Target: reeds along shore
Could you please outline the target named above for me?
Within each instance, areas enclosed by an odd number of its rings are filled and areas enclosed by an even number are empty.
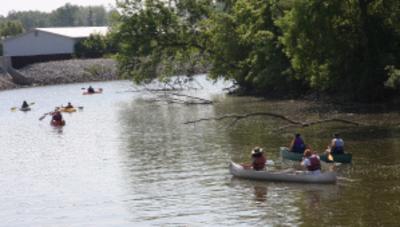
[[[103,58],[99,59],[77,59],[56,61],[32,64],[17,70],[26,77],[33,79],[33,84],[30,86],[37,86],[72,83],[95,81],[101,81],[114,80],[118,79],[116,62],[112,59],[106,59]],[[13,88],[26,87],[13,83],[12,79],[5,74],[0,72],[0,90],[13,89]]]

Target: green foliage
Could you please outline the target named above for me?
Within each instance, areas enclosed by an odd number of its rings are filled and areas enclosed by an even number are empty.
[[[9,12],[7,17],[0,18],[0,22],[13,21],[20,21],[22,24],[24,29],[28,30],[33,28],[40,27],[72,26],[104,26],[109,24],[111,15],[116,13],[116,10],[108,11],[102,6],[90,6],[86,7],[74,5],[68,3],[56,9],[49,13],[37,11],[18,11],[20,12],[13,11]]]
[[[75,44],[75,53],[76,57],[81,58],[97,58],[102,57],[106,54],[110,54],[115,53],[114,46],[113,48],[112,43],[107,36],[103,36],[98,34],[94,34],[89,36],[89,38],[81,40]]]
[[[5,19],[8,20],[13,20],[20,21],[25,29],[28,30],[35,27],[46,27],[50,26],[50,22],[49,18],[48,13],[37,11],[25,11],[21,12],[11,11]]]
[[[385,96],[385,82],[389,78],[385,68],[388,64],[398,66],[400,56],[398,16],[400,12],[400,6],[398,1],[373,1],[367,0],[329,1],[303,0],[305,1],[297,1],[293,8],[281,19],[276,23],[283,29],[283,35],[280,39],[285,47],[286,54],[290,58],[292,67],[300,78],[304,78],[315,90],[326,91],[336,94],[340,93],[352,98],[360,100],[371,100],[380,99]]]
[[[169,7],[164,1],[152,0],[145,1],[135,0],[120,5],[122,12],[113,34],[114,43],[118,43],[119,47],[119,52],[117,57],[120,63],[120,69],[124,76],[132,78],[137,82],[148,82],[156,78],[164,79],[182,72],[185,67],[191,72],[193,69],[193,64],[199,64],[202,60],[202,48],[199,42],[201,34],[197,25],[208,12],[209,1],[176,1],[176,8]]]
[[[385,68],[387,71],[389,76],[387,81],[385,82],[385,86],[392,89],[399,89],[400,87],[400,69],[398,69],[391,65],[392,66],[388,66]]]
[[[281,17],[281,12],[277,5],[274,1],[262,0],[249,1],[243,0],[237,0],[230,9],[229,13],[218,13],[210,20],[207,33],[209,37],[211,53],[210,58],[213,66],[210,72],[211,77],[216,78],[220,76],[226,78],[233,79],[243,88],[253,92],[264,93],[277,92],[281,93],[290,90],[296,91],[305,88],[301,83],[294,78],[290,76],[290,64],[288,58],[284,55],[282,47],[278,40],[281,30],[273,23],[276,19]]]
[[[133,78],[134,82],[148,82],[154,79],[164,79],[179,74],[193,75],[193,67],[198,66],[209,69],[209,76],[215,79],[221,77],[234,80],[243,88],[260,92],[283,91],[289,88],[301,88],[297,80],[289,75],[291,65],[282,50],[282,45],[277,41],[281,31],[273,22],[281,13],[274,1],[263,0],[251,1],[240,0],[236,1],[220,1],[215,5],[214,1],[200,0],[187,0],[175,1],[175,6],[170,6],[163,1],[151,0],[144,1],[136,0],[119,5],[122,13],[115,30],[114,37],[119,45],[119,51],[118,58],[121,72],[127,77]]]
[[[383,98],[390,94],[390,89],[398,89],[400,61],[400,0],[359,0],[337,1],[307,0],[298,1],[290,0],[220,0],[216,1],[200,0],[178,0],[172,1],[150,0],[130,0],[119,5],[121,13],[115,26],[113,38],[118,43],[120,70],[128,77],[132,78],[137,82],[147,82],[157,78],[164,79],[183,72],[192,76],[189,65],[206,64],[211,78],[219,78],[232,79],[248,92],[273,93],[287,92],[294,93],[311,91],[338,94],[353,99],[370,101]]]
[[[5,37],[14,36],[23,32],[24,32],[23,26],[22,25],[20,21],[7,21],[0,23],[0,37]]]

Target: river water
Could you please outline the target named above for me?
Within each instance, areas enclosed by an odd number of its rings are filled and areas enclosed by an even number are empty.
[[[186,105],[165,102],[164,96],[169,93],[147,91],[127,81],[99,82],[90,85],[104,88],[103,94],[84,96],[81,89],[89,83],[21,89],[0,92],[0,226],[276,226],[319,226],[323,225],[392,226],[398,224],[400,211],[400,142],[399,111],[376,108],[372,111],[352,107],[339,109],[326,105],[309,103],[304,101],[268,101],[256,98],[225,96],[223,89],[228,83],[220,82],[213,84],[200,77],[194,85],[201,89],[185,91],[184,94],[214,100],[214,105]],[[340,178],[336,185],[311,185],[262,182],[232,178],[228,170],[229,161],[248,162],[250,149],[257,145],[264,147],[268,158],[276,162],[271,168],[288,168],[297,164],[280,160],[278,148],[288,144],[294,132],[300,132],[312,147],[320,151],[327,145],[333,132],[341,133],[345,141],[347,150],[353,154],[353,164],[335,166]],[[335,117],[365,123],[370,126],[356,126],[338,122],[318,124],[314,126],[302,128],[291,127],[280,130],[287,122],[271,117],[254,117],[234,122],[228,119],[219,121],[204,121],[193,124],[182,124],[187,121],[233,114],[242,114],[262,111],[288,115],[297,120],[311,120]],[[67,123],[64,128],[55,128],[49,125],[50,118],[37,119],[57,106],[64,105],[69,101],[84,109],[75,113],[63,115]],[[18,105],[23,101],[35,102],[30,112],[10,112],[10,107]]]

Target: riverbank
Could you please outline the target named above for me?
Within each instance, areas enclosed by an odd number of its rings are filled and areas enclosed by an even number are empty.
[[[33,64],[17,70],[19,72],[28,78],[33,80],[33,84],[30,86],[40,86],[72,83],[96,81],[101,81],[114,80],[118,79],[116,61],[112,59],[99,58],[101,59],[74,59]],[[8,77],[3,73],[0,77],[0,90],[12,89],[14,88],[27,87],[16,84]]]

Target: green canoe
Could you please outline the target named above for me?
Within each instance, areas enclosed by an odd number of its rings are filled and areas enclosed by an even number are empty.
[[[290,152],[288,148],[286,147],[280,147],[280,153],[282,158],[285,159],[296,161],[301,161],[303,157],[303,155],[302,153],[298,153]],[[352,154],[350,153],[346,153],[348,154],[335,154],[331,155],[333,156],[333,162],[346,163],[351,163],[352,161]],[[327,162],[332,162],[332,161],[328,161],[327,154],[321,154],[320,156],[320,160]]]

